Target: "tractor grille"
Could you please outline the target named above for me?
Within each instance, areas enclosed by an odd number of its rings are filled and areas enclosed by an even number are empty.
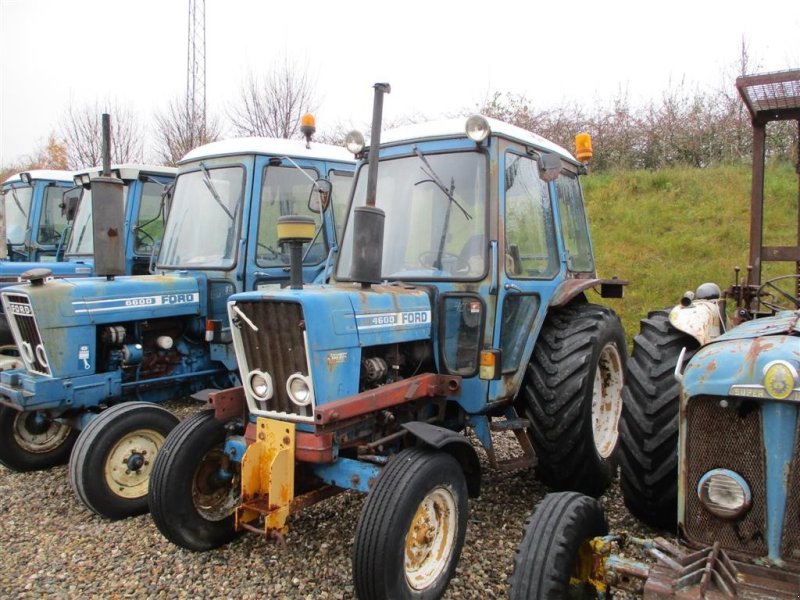
[[[783,536],[781,550],[781,557],[788,560],[800,561],[800,423],[798,423],[798,429],[795,435],[795,445],[788,483],[788,493],[783,528]]]
[[[272,398],[263,403],[259,402],[259,407],[272,412],[307,417],[313,416],[313,405],[299,406],[290,400],[286,387],[287,378],[294,373],[309,374],[304,337],[305,324],[301,305],[297,303],[265,301],[237,302],[236,306],[259,330],[255,331],[246,323],[242,323],[239,329],[248,370],[259,369],[272,377],[274,391]]]
[[[50,376],[51,372],[46,356],[32,307],[27,296],[15,294],[3,294],[8,320],[18,348],[28,370],[35,373]]]
[[[717,540],[727,550],[754,556],[761,556],[767,553],[766,538],[765,457],[759,405],[755,402],[730,399],[728,408],[720,407],[720,397],[699,397],[690,400],[687,409],[687,437],[686,446],[687,476],[685,529],[689,541],[710,546]],[[750,510],[738,521],[719,519],[703,508],[696,493],[698,482],[705,473],[716,468],[730,469],[741,475],[749,484],[752,494],[752,504]]]

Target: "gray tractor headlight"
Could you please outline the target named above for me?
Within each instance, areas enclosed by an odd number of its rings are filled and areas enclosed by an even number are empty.
[[[295,373],[288,378],[286,385],[287,392],[289,397],[292,402],[299,406],[307,406],[311,404],[313,400],[313,392],[308,378],[300,373]]]
[[[248,383],[251,393],[259,400],[264,401],[273,397],[273,386],[272,379],[270,375],[259,370],[252,370],[248,377]]]
[[[710,512],[716,516],[726,519],[736,519],[742,516],[750,507],[752,498],[748,484],[740,475],[732,471],[724,469],[715,469],[702,476],[698,484],[697,492],[702,505]]]

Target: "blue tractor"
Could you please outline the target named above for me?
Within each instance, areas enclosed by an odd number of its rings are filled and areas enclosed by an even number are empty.
[[[215,387],[226,387],[238,381],[225,302],[232,293],[289,281],[289,257],[277,246],[275,223],[282,214],[302,214],[312,222],[315,237],[302,257],[302,277],[309,281],[324,277],[330,248],[335,244],[332,197],[346,197],[355,163],[345,149],[308,142],[246,137],[213,143],[191,151],[181,161],[154,275],[117,276],[125,271],[121,238],[121,194],[115,218],[107,218],[115,203],[107,187],[123,185],[119,179],[106,176],[92,183],[96,278],[58,279],[38,269],[26,274],[30,284],[3,289],[2,299],[25,368],[0,373],[0,462],[16,471],[42,469],[69,460],[70,481],[79,498],[98,514],[117,519],[146,509],[148,480],[152,461],[177,418],[156,403]],[[134,244],[152,245],[157,234],[144,224],[137,228]],[[83,222],[79,214],[72,238],[79,249]]]
[[[703,284],[672,310],[652,313],[644,320],[629,365],[622,426],[621,480],[624,499],[633,514],[655,526],[678,532],[678,544],[662,538],[643,540],[619,534],[609,536],[604,511],[594,499],[576,494],[548,494],[528,520],[511,581],[511,598],[565,598],[582,591],[585,597],[609,598],[615,591],[642,593],[645,599],[686,598],[748,598],[792,599],[800,597],[800,206],[797,197],[794,214],[786,214],[784,199],[765,195],[765,143],[768,124],[774,121],[800,122],[800,70],[738,77],[736,84],[753,124],[753,162],[749,266],[746,277],[722,293],[716,284]],[[774,232],[765,231],[764,216],[778,205],[781,218],[797,224],[793,242],[776,245]],[[649,554],[650,562],[631,560],[632,545]]]
[[[43,206],[41,210],[43,224],[39,229],[37,244],[43,248],[43,239],[57,240],[57,247],[53,254],[40,253],[37,261],[0,261],[0,289],[18,283],[22,274],[32,269],[48,268],[55,277],[81,277],[94,275],[93,254],[93,234],[91,182],[101,176],[102,168],[92,168],[71,173],[76,187],[69,188],[51,185],[45,189]],[[125,275],[147,274],[156,241],[164,232],[164,197],[169,186],[175,181],[176,169],[168,167],[126,164],[112,166],[111,173],[123,181],[123,193],[125,200],[124,244],[125,248]],[[0,306],[0,345],[13,345],[13,337],[4,314]],[[11,197],[13,205],[22,204],[20,192],[16,192],[17,199],[10,190],[6,195],[6,203]],[[3,364],[18,363],[16,351],[9,359],[4,359]]]
[[[495,466],[513,469],[531,467],[538,458],[538,475],[551,486],[600,494],[611,481],[626,352],[623,330],[614,312],[587,299],[593,287],[618,298],[624,282],[597,278],[579,178],[586,168],[566,150],[528,131],[481,116],[421,124],[385,133],[381,144],[380,115],[387,84],[377,84],[370,148],[360,134],[350,134],[347,145],[360,159],[332,284],[275,288],[234,295],[229,302],[229,318],[243,386],[211,395],[210,409],[188,418],[170,433],[153,467],[149,501],[155,524],[170,541],[192,550],[209,550],[248,530],[281,538],[291,513],[346,489],[368,493],[356,531],[353,559],[354,587],[359,598],[436,598],[443,593],[455,569],[464,540],[470,497],[478,496],[482,477],[477,452],[465,433],[472,430]],[[314,231],[300,218],[279,220],[279,237],[288,247],[301,247]],[[520,442],[521,455],[504,463],[496,459],[491,433],[511,430]]]

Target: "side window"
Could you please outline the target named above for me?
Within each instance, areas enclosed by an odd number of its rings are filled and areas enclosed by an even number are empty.
[[[164,220],[162,206],[162,195],[165,187],[157,182],[145,181],[143,185],[136,226],[134,253],[142,255],[150,255],[156,242],[163,237],[164,227]]]
[[[561,223],[562,235],[568,255],[568,267],[571,271],[582,272],[594,272],[594,265],[587,219],[578,177],[574,173],[562,172],[557,181],[557,190]]]
[[[537,162],[532,158],[507,152],[505,156],[505,224],[506,228],[505,269],[510,277],[522,279],[529,278],[549,278],[555,275],[559,269],[558,255],[555,237],[552,211],[547,183],[540,179]]]
[[[315,169],[305,169],[301,171],[295,167],[267,166],[263,175],[260,199],[260,210],[256,254],[256,263],[260,266],[285,266],[289,262],[288,253],[284,253],[278,243],[277,234],[277,221],[280,216],[293,215],[310,216],[314,218],[318,229],[321,222],[321,215],[311,212],[308,208],[308,202],[313,183],[319,176]],[[327,256],[327,245],[322,232],[315,239],[310,248],[304,246],[305,264],[317,264]]]
[[[333,212],[337,240],[342,241],[343,230],[347,216],[348,205],[354,173],[343,171],[332,170],[329,174],[329,180],[331,181],[333,188],[332,192]]]
[[[38,237],[38,242],[42,244],[57,244],[61,236],[67,225],[66,211],[63,202],[63,195],[67,188],[51,185],[46,188],[45,192],[44,203],[39,224]]]

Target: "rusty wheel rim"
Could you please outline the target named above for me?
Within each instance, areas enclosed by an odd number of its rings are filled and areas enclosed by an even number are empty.
[[[232,515],[240,502],[240,486],[238,473],[230,473],[225,467],[230,461],[220,446],[206,453],[196,470],[192,482],[192,498],[195,508],[202,517],[209,521],[220,521]],[[222,478],[219,474],[225,474],[226,478]]]
[[[129,433],[117,441],[107,456],[104,469],[105,481],[111,491],[117,496],[128,499],[139,498],[148,494],[150,473],[152,469],[152,463],[158,451],[164,443],[165,436],[161,433],[151,429],[141,429]]]
[[[599,356],[593,385],[592,402],[592,420],[593,438],[596,450],[603,459],[609,458],[616,448],[619,435],[618,426],[622,408],[622,390],[624,382],[624,377],[621,357],[615,344],[610,343],[605,345]]]
[[[408,530],[405,542],[404,571],[407,583],[415,590],[424,590],[430,587],[447,567],[454,548],[457,534],[457,518],[458,510],[454,494],[448,487],[439,486],[430,491],[419,505]]]
[[[34,454],[41,454],[53,451],[62,445],[70,434],[73,429],[69,426],[51,419],[36,411],[17,412],[12,428],[14,440],[18,446],[27,452]]]

